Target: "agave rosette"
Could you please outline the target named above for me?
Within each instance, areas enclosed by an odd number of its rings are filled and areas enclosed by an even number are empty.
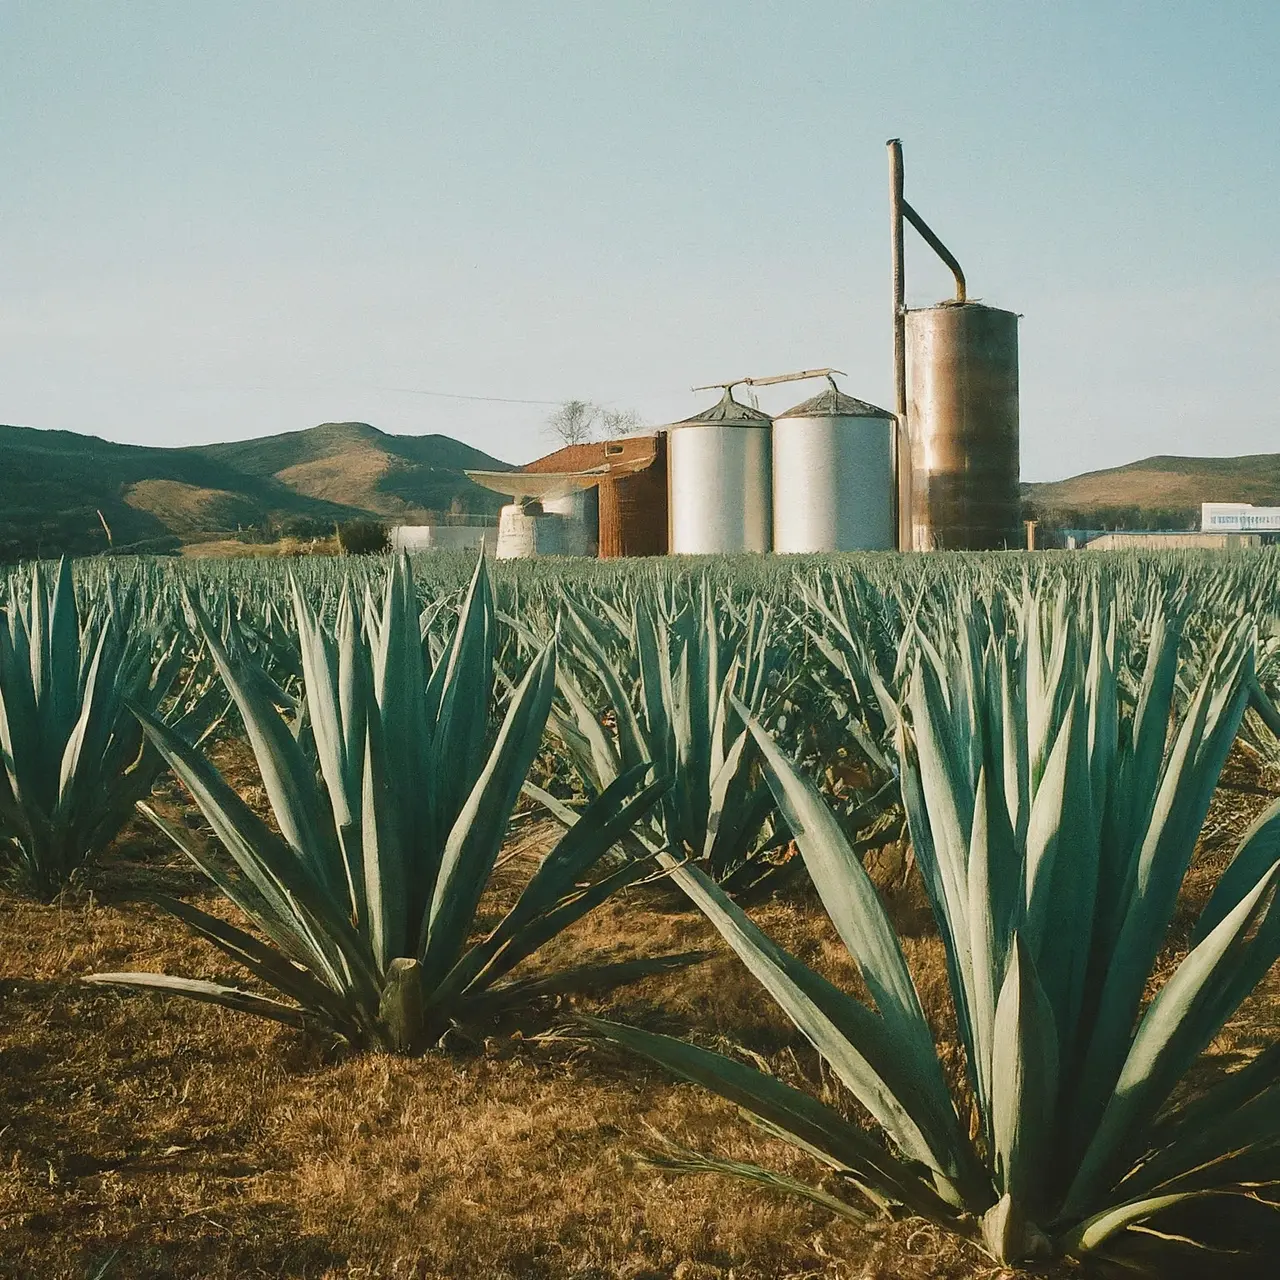
[[[666,784],[645,765],[625,771],[583,813],[582,820],[548,853],[496,928],[476,938],[477,913],[550,710],[556,679],[556,642],[549,643],[529,666],[493,733],[495,609],[483,559],[477,564],[451,643],[432,664],[425,645],[408,561],[401,558],[388,570],[380,608],[369,598],[362,610],[348,590],[341,593],[332,629],[322,624],[300,589],[293,592],[306,733],[279,714],[275,686],[244,653],[226,646],[202,609],[190,606],[243,720],[279,834],[250,809],[208,760],[139,707],[145,731],[190,792],[237,869],[233,872],[151,808],[146,812],[257,928],[256,935],[181,901],[161,903],[286,999],[222,984],[146,973],[97,974],[91,981],[186,995],[295,1025],[322,1024],[357,1045],[413,1052],[432,1047],[453,1024],[500,1013],[538,995],[624,981],[688,961],[687,955],[579,967],[547,975],[512,977],[516,965],[611,894],[654,868],[633,858],[602,875],[592,875],[603,857],[661,796]]]
[[[736,1059],[640,1030],[593,1019],[595,1032],[719,1093],[832,1168],[849,1195],[789,1186],[856,1218],[895,1204],[971,1239],[1001,1262],[1109,1251],[1149,1265],[1165,1251],[1227,1263],[1231,1244],[1215,1237],[1215,1222],[1240,1219],[1272,1242],[1280,1237],[1266,1188],[1280,1178],[1280,1048],[1272,1047],[1236,1073],[1201,1071],[1198,1091],[1184,1085],[1188,1071],[1280,956],[1280,804],[1251,827],[1196,922],[1189,949],[1150,998],[1180,891],[1217,782],[1249,702],[1258,703],[1252,628],[1244,622],[1225,627],[1180,695],[1178,627],[1155,613],[1136,687],[1128,692],[1117,670],[1116,611],[1093,596],[1082,609],[1030,588],[1001,626],[959,613],[950,632],[921,636],[896,732],[902,791],[915,850],[945,948],[953,1010],[964,1050],[968,1086],[953,1096],[904,954],[878,894],[816,789],[753,721],[773,789],[821,899],[871,996],[868,1004],[831,984],[776,945],[695,866],[671,872],[877,1124],[872,1136],[836,1109]],[[673,1167],[723,1171],[778,1186],[776,1174],[686,1153]]]

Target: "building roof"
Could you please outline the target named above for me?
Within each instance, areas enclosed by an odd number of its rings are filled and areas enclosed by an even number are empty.
[[[562,472],[567,473],[587,471],[605,465],[611,469],[620,465],[637,464],[647,466],[656,459],[658,451],[657,437],[653,432],[616,439],[590,442],[565,446],[524,465],[519,470],[526,473]]]
[[[517,499],[532,498],[547,501],[563,497],[576,491],[594,487],[611,471],[607,466],[576,472],[529,472],[520,470],[500,472],[469,470],[465,472],[468,478],[480,486]]]
[[[778,419],[797,418],[845,417],[866,417],[893,420],[895,415],[886,410],[843,393],[832,385],[818,395],[778,415]]]
[[[466,471],[467,476],[476,483],[491,490],[518,498],[526,497],[551,500],[581,489],[591,488],[610,475],[630,474],[647,469],[657,460],[659,446],[656,435],[651,433],[612,440],[598,441],[566,446],[512,471]]]

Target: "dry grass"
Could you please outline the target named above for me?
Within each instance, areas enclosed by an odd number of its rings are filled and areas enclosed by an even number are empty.
[[[197,533],[212,528],[233,528],[240,524],[252,524],[262,517],[261,506],[242,495],[225,490],[198,486],[174,480],[148,479],[136,482],[125,489],[124,500],[129,506],[155,516],[172,532],[182,535]]]
[[[377,1055],[354,1058],[302,1034],[208,1007],[89,988],[75,979],[96,969],[149,968],[207,977],[231,975],[229,962],[146,902],[156,887],[222,909],[197,874],[135,824],[91,883],[50,908],[0,897],[0,1276],[86,1277],[110,1257],[109,1280],[133,1277],[605,1277],[762,1280],[766,1277],[969,1278],[1009,1275],[964,1246],[912,1221],[863,1231],[814,1208],[715,1177],[669,1178],[634,1159],[655,1130],[685,1144],[814,1178],[814,1164],[742,1123],[731,1107],[645,1066],[566,1035],[564,1010],[551,1005],[414,1062]],[[578,1006],[762,1056],[780,1073],[828,1092],[815,1060],[737,962],[717,948],[716,958],[693,970],[647,982]],[[708,927],[661,889],[643,889],[611,903],[547,951],[546,964],[588,951],[613,958],[714,944]],[[849,964],[820,912],[804,897],[759,908],[763,927],[828,975],[850,982]],[[893,902],[927,1006],[945,1034],[945,978],[940,943],[922,924],[918,892],[908,887]],[[1192,895],[1202,894],[1234,835],[1265,800],[1256,794],[1223,791],[1218,798]],[[1216,1049],[1234,1053],[1269,1035],[1279,997],[1273,982]],[[490,906],[497,911],[532,863],[516,855],[501,872]],[[511,847],[538,848],[538,833],[525,827]],[[961,1069],[955,1047],[945,1047],[949,1070]]]
[[[182,556],[192,558],[218,558],[293,557],[305,555],[337,555],[341,553],[336,536],[322,538],[304,539],[288,536],[269,543],[252,543],[237,539],[221,539],[185,544],[181,550]]]

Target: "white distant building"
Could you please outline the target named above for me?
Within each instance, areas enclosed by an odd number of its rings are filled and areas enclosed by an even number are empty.
[[[404,551],[411,554],[434,551],[478,551],[482,548],[491,555],[496,548],[498,531],[495,526],[461,525],[399,525],[389,529],[389,546],[394,551]]]
[[[1240,532],[1280,532],[1280,507],[1259,507],[1245,503],[1202,503],[1201,527],[1203,532],[1225,533]]]

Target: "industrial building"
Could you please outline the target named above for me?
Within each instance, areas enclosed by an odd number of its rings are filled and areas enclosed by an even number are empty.
[[[905,199],[901,143],[889,141],[895,405],[893,413],[841,391],[830,368],[716,384],[695,391],[721,390],[718,403],[668,426],[619,440],[568,446],[514,471],[467,471],[472,481],[511,498],[500,514],[495,553],[500,559],[555,554],[613,557],[662,554],[813,553],[864,550],[986,550],[1020,546],[1018,315],[967,298],[965,277],[955,257]],[[904,226],[912,226],[955,276],[955,296],[930,308],[906,308]],[[735,398],[734,386],[772,384],[822,376],[829,388],[774,417]]]
[[[1224,532],[1212,533],[1189,531],[1116,531],[1103,534],[1089,541],[1084,549],[1100,551],[1131,550],[1227,550],[1258,546],[1261,542],[1259,535]]]
[[[597,554],[602,558],[655,554],[792,553],[895,549],[895,419],[890,412],[840,392],[829,369],[773,378],[739,380],[756,385],[824,375],[829,389],[774,417],[735,399],[732,384],[722,384],[720,401],[700,413],[655,431],[617,440],[567,446],[514,472],[468,471],[472,481],[512,497],[500,519],[497,554],[502,559],[547,554]]]
[[[517,470],[503,472],[467,471],[473,482],[513,498],[500,514],[497,558],[519,558],[547,554],[598,555],[602,558],[666,554],[668,547],[666,433],[656,432],[621,439],[566,446]]]
[[[1280,507],[1259,507],[1245,503],[1221,503],[1211,502],[1201,504],[1201,530],[1207,533],[1280,533]]]
[[[393,525],[388,532],[389,547],[393,551],[403,551],[411,554],[436,551],[485,551],[492,554],[496,551],[498,529],[492,524],[453,524],[449,525]]]

